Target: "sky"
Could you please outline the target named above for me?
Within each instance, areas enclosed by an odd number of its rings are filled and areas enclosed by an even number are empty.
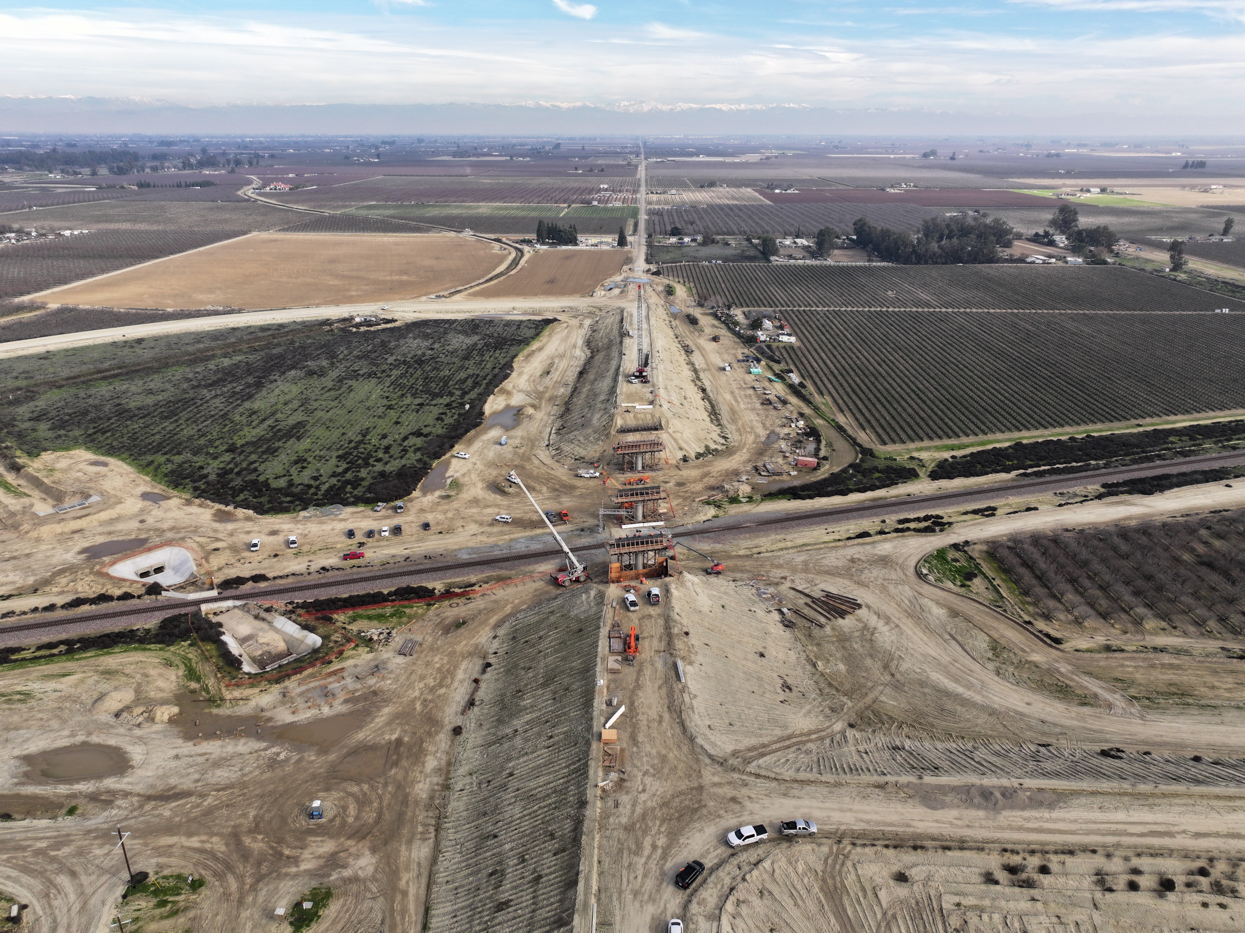
[[[1208,132],[1231,132],[1231,123],[1245,116],[1245,0],[929,0],[715,0],[592,0],[151,0],[141,5],[60,0],[26,6],[0,3],[0,96],[138,98],[198,107],[246,104],[409,104],[592,105],[621,109],[804,107],[1018,115],[1033,117],[1127,115],[1139,131],[1161,133],[1167,119],[1203,119]]]

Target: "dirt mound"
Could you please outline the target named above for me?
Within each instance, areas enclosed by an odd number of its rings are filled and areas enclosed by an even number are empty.
[[[949,786],[906,784],[903,789],[917,798],[922,805],[930,809],[961,808],[990,811],[1039,809],[1057,806],[1060,801],[1059,796],[1051,791],[1013,787],[998,787],[976,784]]]
[[[133,701],[135,694],[134,690],[130,688],[121,688],[110,692],[101,696],[95,700],[91,707],[91,712],[100,715],[113,715]]]
[[[551,450],[558,459],[590,463],[599,462],[607,450],[611,436],[618,396],[618,381],[622,355],[622,310],[604,312],[590,327],[585,343],[589,355],[580,371],[551,434]]]

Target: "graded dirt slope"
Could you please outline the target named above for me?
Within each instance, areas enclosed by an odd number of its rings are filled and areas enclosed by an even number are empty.
[[[116,307],[178,308],[220,305],[246,309],[331,305],[355,302],[381,302],[432,295],[485,278],[509,259],[510,252],[492,243],[454,235],[304,235],[276,233],[253,236],[48,293],[42,297],[49,302]]]
[[[606,280],[618,274],[631,256],[630,250],[548,250],[529,256],[521,268],[512,274],[472,292],[471,298],[554,297],[588,295]]]
[[[545,600],[505,622],[491,641],[490,666],[480,677],[482,682],[465,734],[458,743],[440,849],[431,885],[427,930],[472,933],[480,931],[550,931],[570,928],[576,900],[581,832],[585,814],[598,636],[604,598],[602,588],[585,586]]]

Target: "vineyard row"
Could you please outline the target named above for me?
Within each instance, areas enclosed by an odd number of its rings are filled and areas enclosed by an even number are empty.
[[[1041,313],[988,314],[947,311],[891,311],[869,312],[789,310],[779,312],[794,328],[800,344],[776,349],[812,385],[851,417],[880,445],[1033,431],[1245,408],[1245,319],[1232,315]]]

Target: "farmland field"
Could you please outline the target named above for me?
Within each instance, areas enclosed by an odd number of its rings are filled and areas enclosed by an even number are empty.
[[[34,240],[0,248],[0,299],[30,294],[138,264],[290,223],[290,212],[250,202],[224,203],[138,202],[131,198],[61,207],[20,215],[21,225],[44,231],[83,229],[91,232],[57,240]],[[181,306],[197,307],[210,302],[193,299]]]
[[[1046,199],[1030,194],[1006,190],[985,190],[969,188],[957,188],[948,190],[921,188],[891,192],[874,188],[813,188],[787,193],[758,189],[758,193],[766,200],[776,205],[825,203],[868,204],[907,204],[925,207],[972,208],[1004,208],[1043,207]]]
[[[662,266],[662,274],[692,285],[701,303],[742,307],[798,307],[864,310],[883,309],[931,309],[1019,311],[1208,312],[1223,306],[1245,311],[1245,305],[1202,290],[1121,267],[1079,267],[1006,264],[963,266],[908,266],[756,265],[742,266],[693,264]]]
[[[1054,533],[1021,535],[990,545],[990,553],[1030,605],[1067,636],[1088,635],[1142,639],[1151,634],[1218,641],[1245,638],[1245,514],[1239,513]]]
[[[429,178],[413,176],[384,176],[337,184],[313,187],[280,193],[266,192],[263,196],[277,202],[333,210],[380,203],[405,204],[446,204],[485,203],[522,204],[566,204],[587,202],[604,195],[600,185],[611,185],[610,190],[629,203],[634,183],[631,179],[601,180],[606,177],[585,174],[563,177],[518,179],[501,177],[488,179],[446,178]]]
[[[633,254],[627,250],[556,249],[542,251],[528,257],[523,265],[513,273],[471,292],[471,297],[487,298],[563,297],[589,294],[607,279],[617,275]]]
[[[935,213],[929,209],[907,204],[823,204],[760,205],[756,204],[713,204],[703,207],[673,207],[648,210],[649,232],[656,236],[667,235],[671,226],[679,226],[686,234],[755,235],[766,232],[789,237],[797,232],[812,236],[820,227],[831,226],[846,234],[856,219],[863,216],[875,224],[909,232],[919,229],[921,221]]]
[[[1139,313],[1025,313],[991,314],[951,311],[886,311],[870,312],[790,310],[778,312],[791,323],[801,343],[778,350],[784,360],[881,445],[1000,434],[1241,409],[1245,407],[1245,319],[1235,315]]]
[[[51,292],[46,297],[48,301],[115,307],[171,308],[218,305],[247,309],[312,306],[397,300],[435,294],[480,280],[509,261],[512,253],[504,247],[480,240],[445,234],[412,235],[304,235],[288,233],[260,234],[210,249]]]
[[[570,931],[575,911],[593,736],[592,712],[597,661],[596,645],[604,606],[604,589],[583,586],[545,600],[507,620],[490,643],[492,668],[482,675],[478,701],[466,720],[466,732],[456,743],[442,838],[431,883],[426,929],[441,933]]]
[[[0,385],[8,398],[0,409],[0,435],[28,454],[82,447],[124,460],[161,483],[195,496],[265,512],[290,512],[314,505],[359,503],[408,495],[458,438],[481,422],[484,401],[508,374],[513,358],[543,331],[546,322],[527,320],[422,320],[418,323],[355,333],[306,324],[220,330],[78,348],[7,361]]]
[[[456,230],[469,229],[482,234],[518,236],[534,236],[539,220],[559,220],[565,224],[574,224],[578,232],[585,235],[605,235],[616,233],[619,226],[626,226],[629,233],[634,232],[637,208],[583,205],[568,209],[563,205],[433,204],[418,205],[368,204],[338,216],[366,216],[427,224]]]
[[[25,314],[0,320],[0,343],[49,336],[171,320],[223,315],[229,311],[225,309],[185,309],[173,311],[123,310],[93,307],[62,306],[29,314]]]

